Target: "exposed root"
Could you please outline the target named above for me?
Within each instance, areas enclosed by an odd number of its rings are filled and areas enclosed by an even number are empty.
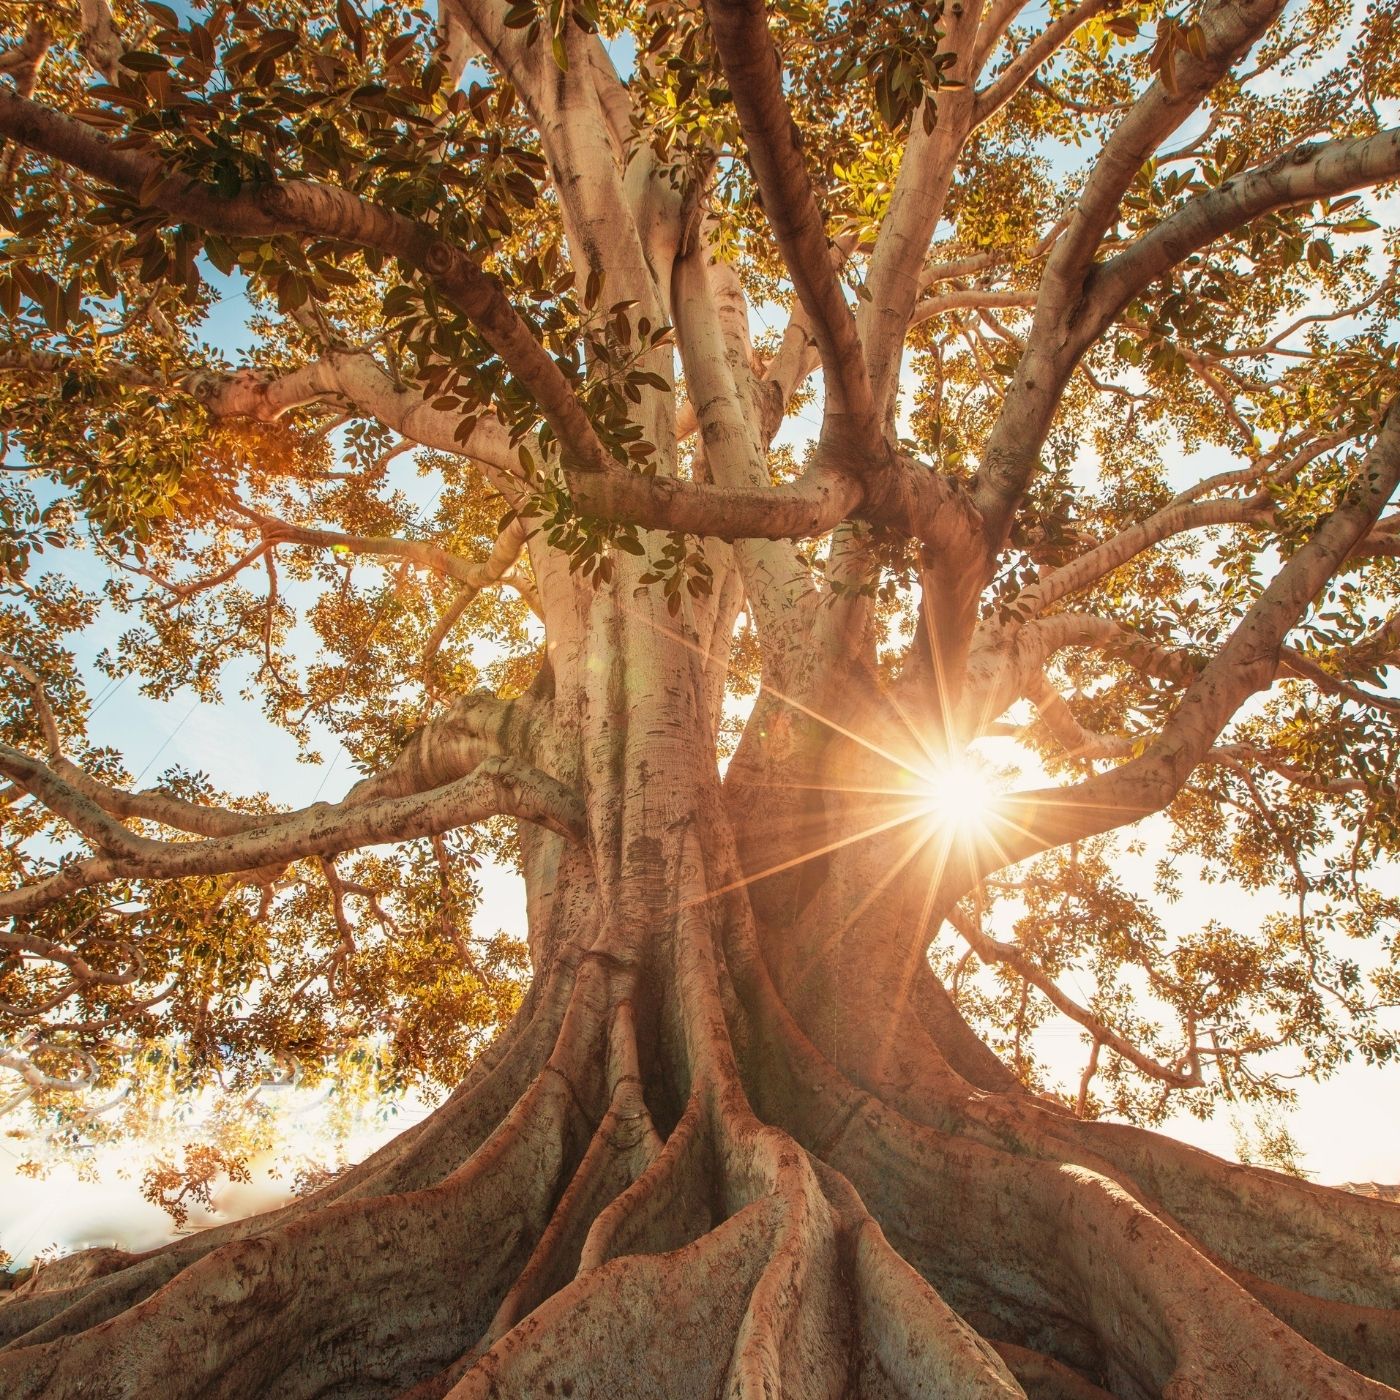
[[[316,1192],[279,1209],[185,1237],[153,1251],[134,1255],[115,1250],[83,1251],[37,1271],[29,1285],[0,1305],[0,1346],[13,1343],[25,1345],[83,1331],[113,1317],[145,1299],[198,1259],[229,1243],[284,1226],[341,1199],[363,1199],[433,1184],[461,1165],[507,1115],[523,1093],[556,1040],[574,978],[573,965],[562,961],[551,977],[538,990],[502,1042],[473,1066],[472,1072],[443,1108]]]
[[[102,1326],[56,1343],[27,1338],[28,1345],[0,1354],[0,1383],[14,1400],[79,1391],[83,1378],[103,1373],[110,1397],[233,1397],[253,1394],[314,1395],[330,1381],[377,1379],[387,1384],[406,1374],[435,1369],[482,1331],[498,1299],[548,1221],[556,1180],[565,1167],[574,1111],[564,1087],[552,1076],[543,1076],[473,1160],[437,1188],[365,1202],[338,1202],[276,1231],[224,1245],[187,1268],[161,1292]]]
[[[1323,1352],[1362,1374],[1400,1390],[1400,1312],[1390,1309],[1371,1308],[1313,1297],[1283,1289],[1245,1274],[1235,1274],[1236,1280],[1274,1314]]]
[[[642,1098],[630,1004],[624,1003],[614,1014],[610,1105],[590,1142],[579,1167],[524,1269],[508,1292],[482,1340],[490,1346],[577,1272],[586,1236],[600,1211],[634,1183],[659,1156],[663,1147]]]
[[[762,1131],[753,1146],[773,1182],[773,1195],[782,1205],[766,1263],[757,1281],[739,1328],[725,1393],[734,1399],[786,1394],[839,1397],[848,1393],[847,1316],[849,1303],[838,1265],[839,1252],[838,1223],[806,1156],[788,1135],[771,1128]]]
[[[735,1334],[764,1261],[779,1206],[766,1198],[752,1204],[685,1247],[667,1254],[627,1255],[582,1274],[543,1304],[485,1354],[450,1393],[450,1400],[537,1400],[544,1396],[611,1397],[626,1400],[679,1395],[712,1396],[718,1393],[730,1361],[726,1349],[715,1341]]]
[[[851,1392],[871,1400],[907,1400],[927,1394],[930,1378],[937,1377],[941,1395],[951,1400],[1002,1400],[1022,1393],[993,1348],[944,1302],[928,1283],[894,1250],[847,1180],[827,1171],[827,1190],[840,1202],[847,1225],[849,1264],[857,1337],[853,1359]]]
[[[584,1157],[523,1269],[509,1288],[480,1340],[443,1370],[408,1390],[404,1400],[440,1400],[474,1364],[478,1357],[552,1294],[567,1284],[577,1270],[583,1237],[600,1208],[629,1184],[661,1148],[641,1101],[635,1079],[619,1083],[612,1105],[595,1132]]]
[[[833,1155],[884,1224],[897,1248],[984,1333],[1041,1352],[1088,1374],[1102,1374],[1110,1392],[1121,1397],[1208,1396],[1213,1400],[1394,1394],[1317,1351],[1118,1184],[1084,1168],[1013,1156],[907,1124],[901,1128],[872,1108],[859,1117]]]
[[[912,1007],[926,1035],[952,1069],[972,1086],[991,1092],[1026,1095],[1027,1091],[1016,1076],[985,1044],[970,1028],[947,992],[922,958],[915,972],[911,997]]]
[[[21,1298],[33,1298],[44,1293],[57,1292],[79,1287],[130,1265],[142,1256],[116,1248],[100,1247],[77,1252],[39,1266],[12,1292],[8,1302]],[[0,1322],[6,1316],[0,1309]]]
[[[1400,1211],[1394,1204],[1331,1190],[1273,1172],[1232,1163],[1144,1130],[1116,1124],[1083,1123],[1024,1093],[983,1095],[970,1084],[950,1095],[946,1069],[938,1069],[944,1047],[924,1034],[930,1023],[921,1017],[922,1025],[907,1022],[887,1035],[884,1078],[874,1096],[906,1117],[963,1140],[1057,1165],[1069,1163],[1110,1181],[1197,1246],[1201,1262],[1220,1269],[1319,1348],[1366,1375],[1396,1383],[1400,1307]],[[777,1011],[759,976],[752,991],[763,1000],[766,1022],[781,1028],[790,1057],[803,1032]],[[823,1092],[850,1100],[857,1088],[836,1073]]]
[[[1216,1269],[1160,1219],[1115,1184],[1082,1168],[1062,1167],[1056,1174],[1062,1256],[1073,1270],[1104,1349],[1108,1382],[1119,1393],[1184,1397],[1272,1396],[1280,1400],[1316,1400],[1320,1397],[1380,1397],[1389,1389],[1359,1375],[1317,1350]]]
[[[633,1012],[644,974],[613,951],[565,947],[522,1027],[423,1130],[308,1203],[141,1259],[92,1253],[49,1276],[63,1286],[0,1306],[0,1320],[44,1314],[0,1356],[0,1391],[19,1400],[365,1397],[423,1400],[586,1395],[633,1398],[944,1400],[1395,1400],[1400,1313],[1361,1301],[1386,1296],[1396,1208],[1368,1202],[1343,1222],[1327,1218],[1328,1194],[1246,1169],[1041,1110],[1027,1094],[982,1091],[945,1062],[922,1075],[916,1056],[939,1054],[926,1017],[877,1028],[882,1080],[874,1090],[823,1057],[785,1008],[743,931],[721,945],[712,904],[682,902],[667,946],[669,999],[650,1007],[641,1039]],[[1295,1207],[1304,1244],[1251,1242]],[[1320,1297],[1276,1281],[1302,1271]],[[681,1112],[663,1142],[651,1115]],[[1240,1257],[1268,1263],[1274,1278],[1241,1268]],[[1365,1246],[1352,1238],[1367,1220],[1379,1226]],[[684,878],[704,886],[694,851]]]
[[[1288,1290],[1365,1307],[1400,1310],[1400,1210],[1394,1203],[1334,1190],[1274,1172],[1227,1162],[1187,1145],[1125,1125],[1100,1123],[1076,1126],[1076,1134],[1100,1156],[1129,1173],[1134,1181],[1208,1248],[1233,1265]]]
[[[62,1392],[113,1354],[122,1358],[111,1395],[316,1395],[329,1376],[402,1389],[402,1377],[438,1369],[482,1334],[495,1308],[547,1228],[559,1190],[593,1128],[574,1083],[588,1080],[607,1002],[606,974],[592,962],[574,983],[552,1057],[478,1151],[437,1185],[411,1192],[334,1201],[256,1234],[219,1245],[179,1272],[161,1291],[95,1327],[82,1319],[98,1305],[115,1312],[112,1297],[89,1296],[23,1336],[0,1356],[0,1378],[14,1377],[16,1397]],[[208,1337],[196,1364],[184,1363],[172,1374],[168,1356],[190,1335]],[[439,1142],[471,1101],[464,1098],[440,1116],[450,1127],[422,1137]],[[174,1253],[146,1261],[164,1272],[180,1268]],[[140,1269],[112,1276],[111,1286]]]
[[[579,1272],[597,1268],[612,1258],[635,1252],[661,1252],[676,1249],[705,1233],[713,1224],[711,1191],[706,1178],[712,1162],[707,1135],[703,1129],[700,1100],[694,1097],[661,1150],[648,1168],[595,1218],[580,1251]]]
[[[1077,1372],[1046,1356],[1009,1342],[994,1342],[993,1346],[1030,1400],[1115,1400],[1110,1394]]]
[[[770,1035],[750,1056],[761,1108],[785,1121],[804,1143],[850,1177],[903,1256],[985,1335],[1019,1345],[1087,1376],[1105,1376],[1115,1395],[1285,1396],[1394,1394],[1365,1376],[1392,1377],[1397,1313],[1317,1301],[1221,1268],[1120,1180],[1107,1162],[1099,1172],[1073,1159],[1097,1160],[1074,1135],[1081,1126],[1058,1115],[1027,1114],[1025,1099],[987,1100],[974,1094],[942,1107],[938,1117],[967,1125],[955,1135],[912,1122],[850,1082],[814,1051],[774,997],[760,969],[745,980],[744,991]],[[1266,1176],[1238,1169],[1252,1184]],[[769,1066],[784,1066],[775,1083]]]

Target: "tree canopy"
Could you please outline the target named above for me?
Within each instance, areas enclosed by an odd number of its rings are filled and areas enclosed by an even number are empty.
[[[440,12],[344,0],[0,2],[1,309],[0,623],[4,847],[0,847],[0,1062],[51,1130],[80,1135],[139,1123],[141,1101],[218,1082],[244,1096],[270,1074],[359,1079],[368,1093],[461,1082],[490,1029],[596,964],[641,981],[608,993],[611,1113],[627,1053],[690,1065],[666,1093],[753,1074],[764,1035],[734,1032],[739,1069],[703,1038],[744,1008],[915,1120],[952,1080],[1065,1120],[1159,1123],[1176,1106],[1287,1103],[1289,1078],[1397,1054],[1397,700],[1386,674],[1400,656],[1400,368],[1396,354],[1400,79],[1395,4],[1268,0],[886,3],[443,0]],[[102,687],[132,675],[146,693],[256,705],[314,761],[341,744],[361,776],[303,807],[202,772],[143,773],[87,733]],[[473,926],[480,860],[515,863],[527,879],[529,944]],[[1058,1015],[1083,1033],[1082,1078],[1063,1085],[1037,1059],[1036,1030]],[[1183,881],[1254,891],[1272,912],[1242,927],[1183,898]],[[234,364],[212,329],[245,294],[251,350]],[[699,1012],[710,935],[738,989]],[[854,1030],[917,997],[917,1029]],[[625,1054],[645,988],[676,985]],[[511,1303],[510,1327],[560,1285],[534,1282]],[[116,639],[84,666],[84,636],[101,625]],[[118,1113],[94,1113],[123,1084],[141,1089]]]

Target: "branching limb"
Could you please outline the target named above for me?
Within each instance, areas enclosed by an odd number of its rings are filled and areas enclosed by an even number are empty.
[[[1252,744],[1236,742],[1213,747],[1206,756],[1206,761],[1228,767],[1237,772],[1246,772],[1248,765],[1257,765],[1285,779],[1292,785],[1325,795],[1340,796],[1368,792],[1367,784],[1358,779],[1324,779],[1315,776],[1268,749]]]
[[[118,62],[126,47],[107,0],[80,0],[81,34],[79,47],[83,57],[92,68],[109,82],[115,82]]]
[[[537,770],[502,757],[484,760],[471,775],[427,792],[359,804],[320,804],[272,819],[235,835],[183,843],[160,842],[132,834],[59,779],[47,767],[12,750],[0,750],[0,770],[15,778],[111,854],[73,862],[38,884],[0,894],[0,916],[31,914],[76,891],[117,878],[149,879],[224,874],[285,865],[308,856],[329,856],[358,847],[414,839],[503,814],[533,822],[573,840],[584,831],[584,815],[576,794]]]
[[[1154,82],[1119,122],[1090,173],[1076,209],[1046,264],[1032,330],[994,427],[988,437],[974,489],[974,498],[988,525],[989,542],[999,549],[1015,504],[1033,471],[1064,387],[1080,356],[1108,323],[1100,318],[1089,328],[1081,309],[1088,288],[1099,280],[1092,272],[1093,260],[1129,186],[1143,164],[1188,116],[1278,15],[1281,0],[1217,0],[1201,17],[1202,54],[1185,58],[1177,65],[1174,83]],[[1111,312],[1108,319],[1127,301],[1126,297]]]
[[[705,7],[721,62],[727,76],[766,213],[800,303],[810,319],[826,373],[826,411],[828,427],[872,453],[871,467],[877,466],[881,434],[863,354],[854,319],[832,268],[824,222],[804,164],[800,137],[784,96],[778,52],[768,30],[763,5],[755,0],[711,0]]]
[[[524,522],[516,516],[495,541],[491,552],[485,561],[471,566],[472,576],[464,579],[462,587],[439,619],[424,647],[424,667],[428,666],[446,638],[472,601],[485,589],[497,583],[513,587],[518,591],[538,617],[541,613],[541,604],[532,582],[514,568],[525,546],[526,534]]]
[[[1180,1060],[1170,1065],[1159,1062],[1141,1052],[1138,1048],[1061,991],[1054,981],[1015,944],[993,938],[980,930],[976,921],[955,908],[948,916],[949,921],[985,964],[1002,963],[1043,994],[1057,1010],[1089,1031],[1095,1042],[1108,1046],[1145,1075],[1177,1089],[1199,1087],[1203,1081],[1199,1056],[1193,1039]]]
[[[1271,486],[1281,486],[1293,481],[1309,465],[1319,457],[1351,440],[1356,434],[1346,429],[1333,433],[1315,434],[1283,439],[1271,450],[1249,466],[1212,475],[1181,492],[1165,509],[1199,500],[1203,496],[1255,484],[1262,489]]]
[[[527,764],[535,762],[535,746],[532,736],[536,707],[528,697],[506,702],[482,689],[459,698],[440,716],[419,729],[387,768],[353,786],[343,801],[348,806],[424,792],[467,777],[487,758],[511,758]]]
[[[1019,15],[1025,10],[1028,0],[991,0],[982,9],[974,53],[974,71],[980,74],[991,60],[997,47]]]
[[[962,728],[967,734],[982,733],[1020,696],[1036,697],[1044,683],[1041,670],[1055,653],[1070,647],[1090,647],[1121,660],[1154,677],[1178,685],[1189,684],[1200,671],[1199,661],[1188,652],[1162,646],[1116,621],[1083,612],[1063,612],[1018,626],[1007,627],[985,622],[975,635],[967,666],[968,679],[962,709]]]
[[[1074,715],[1068,703],[1045,677],[1041,676],[1029,687],[1029,697],[1041,719],[1069,758],[1093,760],[1100,759],[1120,759],[1130,757],[1138,742],[1133,737],[1097,734],[1085,728]]]
[[[1354,559],[1377,557],[1400,557],[1400,515],[1391,515],[1379,521],[1354,547],[1349,558]]]
[[[678,344],[704,453],[704,465],[716,484],[727,489],[768,490],[767,448],[779,415],[763,413],[763,387],[753,375],[747,304],[734,269],[710,258],[702,242],[676,263],[673,273],[673,300]],[[809,570],[792,545],[781,541],[762,543],[750,540],[737,545],[736,555],[747,593],[761,627],[776,640],[814,592]]]
[[[261,531],[261,544],[223,574],[197,584],[201,590],[221,581],[267,548],[282,544],[340,550],[354,555],[402,559],[438,575],[458,581],[475,593],[503,579],[520,555],[525,536],[524,525],[515,520],[496,542],[487,561],[474,562],[429,542],[396,537],[371,537],[293,524],[252,509],[230,499],[231,508]]]
[[[1182,54],[1174,66],[1174,81],[1169,84],[1158,77],[1119,122],[1093,167],[1069,224],[1047,266],[1042,305],[1064,311],[1073,304],[1105,234],[1116,220],[1122,199],[1143,164],[1196,109],[1210,91],[1271,24],[1283,6],[1276,0],[1217,0],[1203,8],[1200,20],[1201,44],[1199,53]]]
[[[1274,210],[1334,196],[1387,181],[1400,175],[1400,129],[1388,129],[1369,136],[1341,139],[1297,147],[1265,165],[1242,173],[1192,199],[1099,268],[1088,286],[1078,340],[1090,344],[1137,293],[1180,261],[1224,234]]]
[[[81,363],[76,357],[56,352],[31,348],[21,348],[17,345],[6,348],[0,355],[0,373],[17,376],[66,374],[78,369]],[[102,374],[107,382],[126,387],[140,388],[163,387],[166,381],[155,372],[123,360],[109,359],[103,363]]]
[[[1274,499],[1262,488],[1251,496],[1202,501],[1198,498],[1207,491],[1229,489],[1252,483],[1275,485],[1291,479],[1310,461],[1346,441],[1345,432],[1320,437],[1276,464],[1277,453],[1271,454],[1253,467],[1220,474],[1181,493],[1164,508],[1046,575],[1019,594],[1017,608],[1033,616],[1063,598],[1092,585],[1149,548],[1188,531],[1224,524],[1267,526],[1276,513]]]
[[[1120,827],[1168,805],[1246,697],[1272,684],[1277,672],[1284,638],[1357,541],[1368,530],[1400,482],[1400,412],[1392,406],[1370,452],[1338,506],[1285,563],[1218,652],[1193,681],[1158,737],[1143,754],[1109,773],[1098,775],[1073,787],[1019,795],[1007,803],[1005,835],[998,842],[997,854],[984,857],[986,870],[1011,864],[1050,847]]]
[[[218,586],[234,577],[269,553],[278,541],[264,538],[228,565],[212,574],[179,582],[175,582],[148,568],[135,567],[134,571],[151,580],[171,595],[165,606],[171,607]]]
[[[82,955],[33,933],[0,931],[0,947],[24,955],[60,964],[68,971],[76,982],[87,985],[126,986],[137,980],[143,965],[139,956],[133,957],[131,965],[126,968],[115,970],[96,968]],[[87,921],[72,932],[75,937],[86,931]]]
[[[911,116],[910,131],[888,207],[877,234],[866,278],[866,298],[857,311],[857,324],[872,388],[874,409],[884,423],[892,421],[905,341],[920,288],[920,275],[934,231],[944,211],[957,163],[973,122],[973,48],[979,20],[977,5],[945,12],[947,32],[943,41],[953,60],[941,86],[925,95],[923,106]]]
[[[738,491],[630,471],[608,455],[563,373],[506,298],[502,288],[461,249],[442,239],[433,229],[334,186],[289,181],[226,198],[167,173],[151,158],[121,150],[68,117],[0,90],[0,132],[137,196],[145,189],[155,205],[174,217],[241,237],[296,232],[375,249],[420,270],[441,295],[463,312],[532,395],[561,443],[566,478],[580,511],[602,519],[719,538],[803,538],[823,533],[859,507],[873,519],[895,522],[924,541],[968,537],[969,508],[951,484],[919,465],[888,456],[879,436],[849,431],[861,414],[843,409],[837,441],[820,446],[802,479],[788,487]],[[769,63],[776,74],[776,60],[765,32]],[[863,363],[853,354],[838,361],[848,365]],[[855,328],[841,302],[851,338]],[[860,485],[863,477],[872,478],[869,492]],[[841,300],[833,277],[832,295]],[[748,32],[741,21],[735,35]]]
[[[7,654],[0,654],[0,663],[9,665],[28,680],[46,740],[48,767],[63,786],[113,818],[149,820],[174,830],[209,836],[231,835],[260,825],[266,819],[259,815],[183,800],[157,790],[130,793],[94,778],[64,755],[57,724],[39,675],[23,662]],[[27,763],[34,762],[28,756],[9,750]],[[24,791],[31,791],[20,779],[16,781]]]
[[[1284,648],[1281,659],[1281,669],[1312,684],[1325,693],[1337,696],[1374,710],[1389,714],[1400,714],[1400,700],[1372,692],[1328,672],[1314,660],[1291,648]]]
[[[520,94],[538,132],[558,199],[572,254],[579,268],[606,275],[610,286],[648,306],[658,316],[662,305],[648,261],[639,218],[624,182],[625,139],[630,133],[631,100],[596,33],[590,33],[578,22],[565,22],[556,41],[564,59],[562,66],[549,42],[530,43],[526,31],[506,25],[507,6],[487,0],[451,0],[444,11]]]
[[[1114,0],[1081,0],[1078,4],[1066,10],[1048,25],[1007,64],[988,85],[977,93],[973,118],[974,125],[982,125],[1004,106],[1063,45],[1078,28],[1111,6]]]
[[[11,1050],[0,1049],[0,1067],[17,1073],[31,1092],[76,1092],[91,1087],[97,1077],[97,1066],[90,1056],[70,1050],[61,1051],[71,1058],[80,1058],[84,1064],[84,1074],[61,1076],[45,1072],[28,1055]],[[54,1048],[31,1039],[23,1046],[26,1050]]]
[[[566,378],[509,303],[498,282],[483,271],[465,251],[441,238],[431,227],[335,186],[292,179],[226,198],[167,171],[152,157],[121,149],[69,117],[7,92],[0,91],[0,133],[139,197],[145,189],[154,206],[175,217],[232,235],[254,237],[294,232],[368,247],[418,268],[471,321],[533,394],[566,450],[583,470],[606,470],[605,452]]]
[[[1305,355],[1307,351],[1295,351],[1285,348],[1284,343],[1299,331],[1308,327],[1352,319],[1375,304],[1394,288],[1394,278],[1388,274],[1379,280],[1369,295],[1359,301],[1335,311],[1310,313],[1299,317],[1258,345],[1245,345],[1216,352],[1215,358],[1222,360],[1238,358],[1262,358],[1278,354]]]
[[[407,441],[476,460],[503,474],[518,469],[505,427],[490,413],[481,414],[465,440],[457,435],[462,416],[434,408],[419,390],[396,383],[369,351],[332,348],[311,362],[294,369],[275,372],[246,368],[222,375],[202,370],[172,379],[153,368],[123,360],[103,359],[98,372],[105,382],[123,387],[174,390],[191,393],[215,420],[244,418],[273,423],[296,409],[319,403],[340,401],[398,431]],[[0,354],[0,371],[15,374],[65,374],[85,368],[79,359],[54,352],[12,348]]]
[[[53,42],[53,36],[41,16],[31,21],[21,42],[0,54],[0,72],[14,81],[17,90],[24,96],[31,96],[37,83],[38,76]],[[14,174],[12,162],[7,158],[5,173],[6,183]]]
[[[1035,293],[1027,291],[987,289],[974,287],[943,292],[922,297],[916,304],[909,324],[911,328],[937,316],[958,310],[981,310],[995,308],[1031,308],[1035,301]]]

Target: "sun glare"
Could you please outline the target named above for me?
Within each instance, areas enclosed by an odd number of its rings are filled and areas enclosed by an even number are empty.
[[[940,762],[920,775],[920,785],[928,821],[943,833],[968,838],[983,835],[997,811],[1001,795],[990,771],[975,759],[967,756],[957,756]]]

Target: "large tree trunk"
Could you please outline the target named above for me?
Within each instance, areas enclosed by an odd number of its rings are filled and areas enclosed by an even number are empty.
[[[715,709],[704,649],[677,637],[658,603],[626,580],[592,595],[573,646],[552,649],[551,734],[563,733],[591,815],[586,857],[546,833],[526,840],[536,977],[522,1011],[440,1111],[308,1199],[138,1256],[100,1250],[49,1265],[0,1307],[0,1389],[10,1397],[614,1396],[789,1396],[1296,1397],[1390,1395],[1400,1379],[1400,1208],[1224,1162],[1133,1128],[1082,1122],[1024,1091],[964,1024],[923,960],[930,926],[965,875],[908,822],[844,844],[900,800],[871,748],[757,716],[723,786],[713,766]],[[865,733],[879,732],[878,693],[849,675],[840,683]]]
[[[589,831],[581,846],[539,828],[521,830],[535,980],[521,1011],[439,1112],[302,1202],[138,1256],[99,1250],[47,1266],[0,1306],[0,1393],[28,1397],[599,1397],[1170,1397],[1174,1400],[1395,1396],[1400,1385],[1400,1207],[1229,1164],[1136,1129],[1081,1121],[1027,1092],[966,1025],[925,960],[931,934],[976,877],[966,849],[931,837],[901,785],[900,748],[957,726],[950,676],[995,695],[1004,648],[976,679],[977,601],[1022,474],[1083,344],[1007,390],[1014,408],[982,455],[997,468],[975,531],[961,491],[920,496],[936,475],[888,456],[865,516],[916,522],[926,554],[923,650],[937,663],[897,704],[874,674],[868,598],[819,593],[790,537],[818,534],[833,498],[839,546],[858,534],[842,497],[866,466],[841,379],[845,303],[834,284],[802,299],[828,367],[826,453],[842,470],[785,499],[789,524],[708,531],[716,588],[673,615],[637,560],[616,554],[609,587],[581,584],[561,552],[531,543],[549,655],[531,696],[475,730],[470,705],[455,712],[445,770],[426,741],[408,766],[424,791],[508,750],[583,795]],[[656,325],[674,323],[702,445],[681,482],[673,397],[648,394],[636,423],[662,458],[657,479],[593,466],[568,480],[607,519],[611,492],[656,487],[663,505],[695,486],[768,494],[772,398],[755,380],[743,298],[731,273],[694,246],[682,191],[640,162],[622,183],[596,92],[555,74],[532,95],[577,265],[608,269],[608,288]],[[1164,804],[1274,659],[1283,634],[1379,512],[1400,469],[1394,462],[1301,547],[1210,666],[1167,749],[1087,783],[1081,827],[1025,846],[1033,851]],[[745,599],[762,635],[765,689],[723,779],[714,744],[735,617]],[[829,272],[825,235],[794,194],[783,226],[818,249],[800,270]],[[943,195],[931,191],[909,243],[921,259]],[[773,214],[791,183],[781,160],[769,171]],[[499,57],[508,38],[485,33],[479,46]],[[670,348],[638,362],[669,373]],[[1137,810],[1133,784],[1161,792]]]

